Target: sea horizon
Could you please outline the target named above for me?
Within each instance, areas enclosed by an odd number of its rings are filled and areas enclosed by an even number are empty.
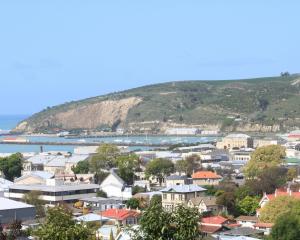
[[[30,114],[0,114],[0,129],[3,130],[10,130],[17,126],[18,123],[27,118]]]

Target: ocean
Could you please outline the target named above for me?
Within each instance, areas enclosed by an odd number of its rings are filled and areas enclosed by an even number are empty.
[[[10,130],[14,128],[17,124],[28,117],[28,115],[0,115],[0,129],[3,130]]]
[[[117,143],[121,145],[124,143],[153,143],[157,144],[162,143],[162,144],[167,143],[175,144],[182,143],[188,143],[205,142],[210,141],[215,139],[215,137],[206,137],[192,136],[188,137],[180,136],[176,137],[172,136],[118,136],[120,137],[88,138],[84,140],[87,142],[98,142]],[[41,146],[36,145],[0,144],[0,153],[31,152],[39,152]],[[0,129],[5,130],[9,130],[14,128],[17,124],[28,116],[24,115],[0,115]],[[65,142],[72,142],[83,141],[80,138],[68,139],[57,137],[35,136],[26,137],[29,141],[36,142],[58,142],[56,143]],[[66,146],[58,145],[43,145],[44,151],[65,151],[74,152],[75,145]],[[128,148],[131,150],[138,150],[136,149],[147,150],[154,148],[152,147],[132,146]],[[0,136],[0,141],[6,137],[4,136]]]

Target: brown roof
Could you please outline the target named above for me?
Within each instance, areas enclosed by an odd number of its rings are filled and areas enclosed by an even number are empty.
[[[274,224],[272,223],[268,223],[258,222],[260,223],[256,223],[254,226],[254,227],[261,228],[272,228]]]
[[[206,205],[206,206],[210,206],[217,205],[216,201],[216,197],[208,196],[206,197],[198,197],[190,199],[190,201],[194,204],[192,205],[196,205],[196,206],[200,204],[202,200],[203,200]]]
[[[200,227],[200,231],[205,233],[209,233],[211,234],[216,232],[222,229],[224,227],[220,226],[215,226],[201,225]]]
[[[258,218],[255,216],[240,216],[236,218],[236,221],[243,221],[254,222],[254,223],[258,222]]]

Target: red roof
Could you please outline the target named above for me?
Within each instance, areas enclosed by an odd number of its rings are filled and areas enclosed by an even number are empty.
[[[193,179],[221,179],[222,177],[211,171],[199,171],[195,173],[192,176]]]
[[[118,220],[122,220],[121,221],[129,217],[137,217],[141,214],[138,212],[133,210],[121,209],[107,209],[107,210],[102,212],[102,216],[105,217]]]
[[[229,220],[221,216],[212,216],[210,217],[205,217],[201,219],[201,224],[206,224],[204,225],[209,224],[221,225],[223,224],[227,221]]]
[[[200,227],[200,231],[202,232],[211,234],[216,232],[222,229],[222,226],[213,226],[201,225]]]

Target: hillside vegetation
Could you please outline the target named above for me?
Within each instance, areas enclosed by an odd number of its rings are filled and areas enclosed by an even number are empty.
[[[300,125],[300,77],[296,75],[288,76],[239,80],[213,81],[178,81],[146,86],[78,101],[70,102],[43,110],[20,123],[16,130],[29,132],[58,130],[115,128],[119,126],[126,128],[137,128],[148,124],[153,131],[157,131],[164,127],[177,123],[182,125],[186,124],[212,126],[224,129],[237,130],[246,126],[271,126],[270,131],[275,131]]]

